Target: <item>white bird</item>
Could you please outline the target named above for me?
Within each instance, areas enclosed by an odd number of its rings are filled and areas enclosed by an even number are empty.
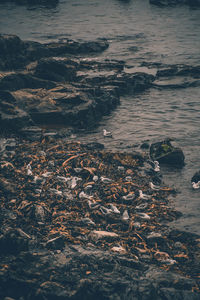
[[[62,191],[58,191],[58,190],[54,188],[50,188],[49,191],[54,194],[60,196],[62,195]]]
[[[41,175],[45,178],[47,178],[52,175],[52,172],[46,172]]]
[[[86,217],[81,219],[82,223],[89,225],[95,225],[95,224],[90,218]]]
[[[101,206],[100,209],[101,212],[106,215],[109,214],[113,213],[112,212],[112,210],[107,208],[103,206]]]
[[[107,129],[103,129],[103,133],[104,137],[110,137],[111,138],[112,137],[112,133],[111,132],[106,130]]]
[[[78,181],[82,181],[82,179],[78,177],[72,177],[71,180],[71,187],[73,190],[76,186]]]
[[[148,214],[144,213],[137,213],[138,216],[143,219],[148,220],[150,219],[150,216]]]
[[[100,178],[103,183],[108,183],[112,182],[112,179],[104,177],[105,176],[101,176],[101,178]]]
[[[124,171],[125,169],[125,167],[123,166],[118,166],[117,170],[118,168],[118,171]]]
[[[140,191],[139,189],[139,198],[144,200],[148,200],[151,199],[151,195],[144,194],[141,189]]]
[[[79,193],[79,198],[82,199],[91,199],[94,197],[87,194],[83,191]]]
[[[115,213],[120,214],[120,212],[117,207],[112,204],[110,204],[111,210]]]
[[[154,161],[154,170],[155,172],[159,172],[160,170],[159,162],[158,161]]]
[[[122,199],[130,201],[131,200],[135,199],[135,194],[132,194],[130,193],[125,196],[122,196]]]
[[[45,181],[45,179],[36,175],[35,177],[34,175],[34,178],[33,183],[38,184],[43,184]]]
[[[57,176],[57,179],[62,182],[67,182],[71,179],[69,178],[67,178],[63,176]]]
[[[99,208],[100,205],[95,202],[93,202],[89,200],[87,202],[90,209],[95,209]]]
[[[155,185],[151,182],[149,182],[149,185],[152,190],[156,190],[156,191],[160,190],[160,187],[156,185]]]
[[[122,216],[122,220],[126,221],[130,219],[129,218],[128,212],[129,211],[125,210]]]
[[[33,175],[32,170],[30,163],[27,165],[27,174],[28,176],[32,176]]]
[[[199,189],[200,187],[200,181],[196,182],[197,183],[193,182],[192,181],[192,185],[193,189]]]
[[[97,175],[94,175],[93,177],[93,181],[97,182],[99,178]]]
[[[130,182],[131,180],[132,182],[132,177],[131,176],[127,176],[126,175],[125,180]]]
[[[145,203],[142,203],[134,208],[137,210],[144,210],[147,206],[149,204]]]

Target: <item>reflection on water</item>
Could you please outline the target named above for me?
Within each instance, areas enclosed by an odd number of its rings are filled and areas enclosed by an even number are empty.
[[[65,37],[88,39],[94,39],[98,37],[106,37],[110,43],[110,47],[101,56],[105,58],[114,58],[126,60],[127,64],[137,67],[144,62],[153,62],[169,64],[182,63],[192,65],[200,64],[200,37],[199,33],[200,17],[200,10],[184,6],[176,8],[161,8],[150,5],[148,0],[121,1],[117,0],[83,0],[61,0],[57,6],[49,8],[42,6],[17,6],[12,3],[0,3],[0,32],[16,34],[25,39],[40,41],[44,42]],[[179,227],[200,233],[199,218],[199,191],[192,191],[190,179],[195,172],[200,169],[199,158],[200,141],[199,136],[200,120],[199,116],[200,110],[199,98],[200,94],[200,87],[192,88],[160,91],[152,89],[140,95],[130,96],[121,99],[121,105],[110,115],[104,118],[98,127],[87,133],[76,133],[81,140],[96,140],[104,143],[108,149],[132,151],[134,145],[139,144],[143,141],[153,141],[168,137],[174,138],[183,149],[186,157],[186,165],[181,171],[164,169],[164,177],[165,181],[175,185],[180,192],[174,200],[175,206],[184,213],[184,217],[176,222]],[[108,141],[103,138],[102,131],[105,127],[113,132],[113,139]]]

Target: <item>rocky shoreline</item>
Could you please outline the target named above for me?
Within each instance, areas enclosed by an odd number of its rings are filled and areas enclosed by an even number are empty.
[[[1,258],[0,277],[0,295],[2,299],[28,300],[37,299],[199,299],[199,236],[189,233],[170,229],[168,223],[182,215],[172,208],[171,197],[177,192],[163,183],[159,170],[155,170],[153,162],[157,157],[161,160],[172,151],[171,144],[155,144],[151,151],[152,160],[147,156],[134,152],[130,154],[106,152],[103,145],[97,143],[81,144],[77,141],[71,142],[67,135],[45,131],[43,127],[53,126],[84,128],[95,126],[101,118],[115,108],[120,102],[120,96],[130,93],[137,93],[149,88],[182,88],[199,85],[199,66],[176,65],[172,66],[156,65],[157,71],[154,76],[150,71],[156,66],[145,63],[134,71],[122,61],[102,59],[96,56],[110,46],[105,39],[87,42],[64,39],[54,43],[42,44],[34,42],[24,41],[13,35],[0,35],[0,95],[1,155],[0,196],[1,200],[0,223],[0,254]],[[184,157],[180,149],[175,149],[180,158],[180,164],[184,165]],[[145,67],[148,69],[147,73],[139,71]]]
[[[171,299],[199,299],[199,285],[198,281],[199,263],[199,236],[181,231],[169,229],[168,223],[181,215],[171,207],[169,196],[177,192],[162,183],[159,173],[154,171],[150,162],[139,153],[107,153],[101,144],[85,144],[66,142],[46,136],[39,142],[17,141],[13,139],[7,140],[2,154],[0,183],[1,187],[1,224],[0,247],[1,262],[0,277],[0,294],[2,299],[44,299],[114,299]],[[152,187],[149,182],[155,182],[157,186]]]

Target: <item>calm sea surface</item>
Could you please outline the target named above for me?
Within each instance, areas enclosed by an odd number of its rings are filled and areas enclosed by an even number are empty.
[[[168,64],[186,64],[194,66],[200,64],[200,9],[192,9],[186,6],[162,8],[149,5],[148,0],[134,0],[130,1],[110,0],[61,0],[57,7],[17,6],[12,3],[0,4],[0,32],[16,34],[23,39],[33,40],[43,42],[54,40],[64,37],[89,40],[99,37],[106,37],[110,43],[109,49],[104,52],[100,57],[122,59],[132,66],[137,66],[144,62],[152,62]],[[88,132],[77,133],[77,139],[103,142],[108,149],[127,151],[135,150],[134,145],[139,144],[143,141],[153,142],[168,137],[174,138],[178,144],[183,149],[186,159],[186,166],[181,170],[162,169],[165,183],[172,185],[180,191],[173,201],[174,206],[182,212],[184,216],[171,225],[182,229],[192,231],[200,234],[200,190],[192,190],[190,180],[193,174],[200,169],[200,86],[195,88],[158,90],[152,89],[138,95],[122,97],[120,106],[110,115],[105,117],[97,128]],[[103,127],[113,132],[113,139],[105,140],[102,136]]]

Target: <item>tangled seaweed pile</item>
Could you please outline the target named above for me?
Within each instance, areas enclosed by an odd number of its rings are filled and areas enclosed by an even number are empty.
[[[198,236],[184,232],[169,229],[167,222],[177,218],[180,214],[168,205],[168,196],[176,192],[172,189],[162,185],[158,172],[152,168],[152,164],[139,153],[108,153],[103,150],[103,145],[95,143],[82,145],[78,142],[66,142],[45,138],[41,142],[23,143],[15,147],[15,151],[4,151],[2,160],[0,162],[1,174],[0,178],[1,194],[1,214],[0,218],[1,226],[0,246],[1,262],[0,277],[5,286],[0,289],[0,296],[7,296],[8,282],[15,291],[16,285],[13,281],[12,274],[14,270],[12,264],[14,256],[27,251],[36,252],[40,249],[46,249],[50,255],[60,255],[66,252],[67,247],[73,246],[94,251],[104,251],[105,255],[111,257],[124,257],[131,259],[134,263],[132,273],[136,272],[135,265],[154,266],[167,271],[178,273],[192,282],[184,284],[184,289],[191,291],[195,297],[198,287],[198,256],[200,240]],[[43,283],[40,270],[33,285],[29,282],[33,296],[27,296],[27,290],[17,292],[26,299],[44,299],[33,293]],[[85,269],[85,276],[90,276],[94,271],[91,265],[89,270]],[[60,298],[54,295],[54,299],[69,299],[67,298]],[[26,277],[26,283],[32,279]],[[107,297],[98,299],[112,299]],[[8,280],[10,275],[12,280]]]

